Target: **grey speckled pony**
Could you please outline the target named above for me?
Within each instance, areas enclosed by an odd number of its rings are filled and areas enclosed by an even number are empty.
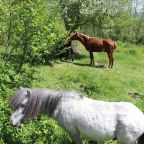
[[[24,120],[29,119],[36,117],[39,113],[43,113],[56,120],[61,126],[67,130],[75,144],[82,144],[81,137],[80,139],[80,134],[84,135],[90,138],[98,141],[102,141],[106,140],[115,139],[117,140],[118,144],[144,144],[144,115],[137,107],[130,103],[126,102],[109,102],[99,101],[88,98],[83,95],[79,93],[68,91],[56,91],[45,89],[33,89],[25,88],[18,91],[11,97],[10,102],[14,110],[10,118],[10,123],[14,126],[19,126]]]

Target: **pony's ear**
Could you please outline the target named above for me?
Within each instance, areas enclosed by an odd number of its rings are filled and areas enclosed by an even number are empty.
[[[25,91],[27,95],[30,95],[30,91],[29,88],[26,88],[20,87],[20,91],[21,90]]]
[[[30,88],[20,87],[20,90],[28,90]]]
[[[20,90],[24,90],[24,88],[22,87],[20,87]]]
[[[31,91],[27,90],[27,94],[26,97],[29,98],[30,96],[30,92]]]

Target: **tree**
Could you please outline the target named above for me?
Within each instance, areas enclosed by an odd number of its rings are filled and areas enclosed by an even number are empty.
[[[133,42],[142,42],[143,30],[142,28],[144,23],[143,18],[143,8],[144,2],[141,0],[99,0],[101,1],[86,0],[80,1],[82,0],[60,0],[59,3],[62,9],[62,14],[61,14],[64,21],[65,27],[69,34],[73,32],[78,29],[82,29],[80,30],[90,35],[102,37],[111,37],[118,40],[118,39],[121,40]]]
[[[65,42],[66,33],[62,23],[61,20],[59,13],[56,14],[54,9],[58,8],[57,2],[51,3],[47,3],[46,1],[40,0],[35,1],[37,2],[29,1],[25,1],[9,0],[9,2],[5,1],[2,2],[1,6],[3,13],[0,17],[2,20],[0,27],[1,25],[1,34],[6,37],[4,41],[2,37],[0,38],[1,42],[4,46],[5,48],[5,55],[6,63],[11,61],[13,59],[12,63],[16,63],[20,64],[16,66],[17,71],[19,72],[25,62],[32,63],[47,63],[56,56],[60,48]],[[4,45],[5,41],[6,45]],[[15,57],[16,55],[16,58],[12,58]]]

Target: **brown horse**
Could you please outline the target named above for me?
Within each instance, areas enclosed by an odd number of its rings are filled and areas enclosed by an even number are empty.
[[[96,38],[87,36],[87,35],[82,34],[78,32],[76,33],[69,38],[70,41],[77,40],[79,40],[85,47],[87,51],[88,49],[90,56],[90,65],[95,65],[94,60],[93,52],[106,52],[108,56],[109,60],[109,63],[108,68],[112,68],[113,66],[113,54],[115,47],[116,49],[116,44],[113,40],[109,39]]]

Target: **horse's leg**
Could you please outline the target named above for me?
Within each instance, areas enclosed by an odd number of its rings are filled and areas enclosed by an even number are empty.
[[[74,59],[74,50],[71,46],[70,50],[71,58],[72,62]]]
[[[108,57],[109,59],[109,63],[108,68],[112,68],[113,66],[113,52],[107,52]]]
[[[92,54],[93,53],[89,52],[90,56],[90,65],[92,65]]]
[[[111,69],[113,66],[113,60],[114,62],[113,55],[113,51],[111,54]]]
[[[93,52],[89,52],[90,54],[90,65],[94,65],[94,59]]]
[[[111,54],[112,53],[108,52],[107,53],[109,59],[109,63],[108,68],[111,68]]]
[[[93,65],[95,65],[94,58],[94,54],[93,57]]]
[[[66,54],[65,60],[68,60],[69,58],[69,54],[70,56],[69,51],[69,49],[66,49],[65,56]]]
[[[71,57],[72,63],[74,60],[74,58],[73,53]]]

